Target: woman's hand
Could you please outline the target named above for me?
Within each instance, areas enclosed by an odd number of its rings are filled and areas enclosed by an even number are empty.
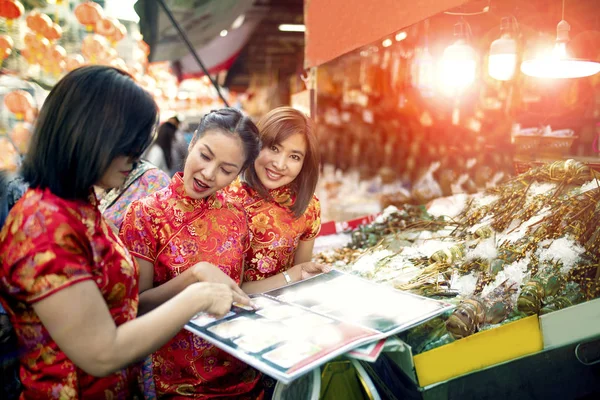
[[[233,279],[232,279],[220,269],[216,266],[207,262],[201,262],[196,264],[192,268],[192,273],[198,282],[215,283],[224,284],[240,297],[244,299],[243,304],[250,304],[250,300],[249,298]]]
[[[331,267],[327,265],[316,263],[311,261],[298,264],[291,268],[288,272],[291,276],[294,283],[317,275],[323,273],[327,273],[331,271]]]
[[[199,302],[195,305],[200,305],[197,311],[200,312],[205,312],[219,318],[227,314],[230,310],[233,303],[240,303],[246,305],[251,305],[250,300],[245,294],[241,295],[226,284],[220,283],[198,282],[189,286],[186,290],[194,291],[199,297]]]

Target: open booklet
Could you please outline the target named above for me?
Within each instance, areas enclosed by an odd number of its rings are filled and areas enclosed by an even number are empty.
[[[253,297],[256,309],[249,309],[235,306],[224,318],[217,319],[205,314],[198,314],[186,324],[185,328],[266,374],[287,384],[303,374],[346,352],[364,344],[375,341],[400,332],[422,323],[452,308],[451,304],[419,296],[367,281],[358,277],[335,270],[309,279]]]

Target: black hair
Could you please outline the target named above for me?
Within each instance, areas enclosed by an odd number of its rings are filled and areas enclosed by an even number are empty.
[[[246,159],[242,167],[240,172],[242,172],[255,162],[261,149],[261,143],[258,129],[249,117],[243,115],[239,110],[232,108],[222,108],[224,109],[214,110],[204,116],[195,132],[191,142],[192,147],[207,131],[214,130],[218,130],[224,133],[239,137],[243,146]]]
[[[168,169],[171,170],[173,163],[173,159],[172,154],[173,144],[177,130],[176,126],[169,122],[165,122],[159,127],[157,136],[155,144],[159,146],[163,151],[166,163]]]
[[[36,123],[30,146],[22,167],[23,178],[33,188],[49,189],[53,194],[66,199],[86,199],[93,185],[97,183],[117,156],[128,156],[135,160],[140,157],[153,140],[153,132],[156,126],[158,111],[157,106],[151,95],[135,82],[129,74],[112,67],[94,65],[78,68],[65,76],[53,88],[43,105]]]

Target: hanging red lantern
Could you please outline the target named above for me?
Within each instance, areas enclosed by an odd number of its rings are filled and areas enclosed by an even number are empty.
[[[14,47],[14,42],[10,36],[6,35],[0,35],[0,64],[7,58],[11,55],[13,47]]]
[[[36,59],[35,57],[29,48],[25,48],[20,51],[20,55],[30,64],[34,64],[36,63]]]
[[[4,99],[4,103],[9,111],[10,111],[15,115],[18,120],[23,120],[26,113],[29,109],[33,107],[34,101],[32,96],[27,92],[23,90],[16,90],[7,94]]]
[[[150,52],[150,47],[145,41],[141,40],[140,40],[138,44],[140,49],[142,50],[146,57],[149,56]]]
[[[13,20],[19,18],[23,15],[24,11],[23,5],[17,0],[0,0],[0,17],[7,18],[7,24],[9,27],[12,26]]]
[[[57,63],[64,61],[67,55],[66,51],[62,46],[58,45],[53,45],[49,50],[48,54],[48,58]]]
[[[67,56],[65,60],[66,62],[66,70],[69,71],[69,72],[82,66],[86,63],[82,55],[78,54],[73,54],[68,56]]]
[[[53,24],[52,21],[48,15],[36,11],[32,11],[26,18],[26,23],[29,29],[34,32],[40,35],[45,36],[45,32],[48,31]]]
[[[29,145],[32,133],[27,124],[21,122],[17,123],[9,134],[10,138],[15,146],[19,153],[23,154],[27,152]]]
[[[85,37],[82,43],[82,54],[92,62],[90,63],[96,63],[100,60],[103,60],[106,56],[108,48],[108,43],[104,37],[96,34],[92,34]]]
[[[99,34],[108,38],[112,37],[115,33],[116,31],[116,27],[113,20],[110,18],[102,18],[104,19],[99,19],[96,23],[96,27],[95,32]]]
[[[0,170],[4,170],[15,171],[18,166],[17,159],[18,161],[18,154],[16,150],[8,138],[4,137],[0,137]]]
[[[127,34],[127,30],[126,27],[117,20],[115,24],[115,31],[113,35],[110,39],[113,44],[113,45],[119,42],[123,39],[124,39]]]
[[[46,31],[44,32],[44,36],[49,40],[51,41],[55,41],[61,38],[63,33],[62,29],[58,24],[54,23],[52,25],[48,27]]]
[[[82,3],[75,7],[74,12],[75,16],[80,23],[85,26],[88,32],[92,32],[98,21],[104,18],[104,13],[102,7],[98,4],[89,0],[88,2]]]

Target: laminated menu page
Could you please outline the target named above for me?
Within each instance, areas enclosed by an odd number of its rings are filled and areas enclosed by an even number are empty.
[[[251,296],[256,308],[234,306],[227,315],[219,319],[201,313],[191,319],[185,328],[239,359],[272,377],[286,383],[338,356],[364,344],[379,340],[422,323],[452,308],[451,304],[415,295],[378,284],[338,271],[333,271],[265,293]]]

